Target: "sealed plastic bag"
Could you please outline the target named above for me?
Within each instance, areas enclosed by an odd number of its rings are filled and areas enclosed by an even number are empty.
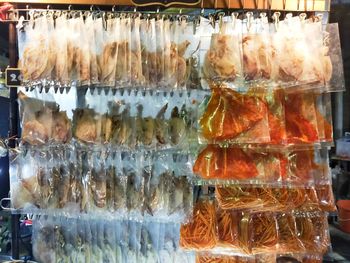
[[[214,86],[212,90],[212,94],[207,106],[206,110],[199,121],[203,137],[210,141],[229,141],[239,143],[261,143],[270,141],[270,135],[268,123],[267,107],[265,102],[254,96],[238,93],[238,92],[220,87]]]
[[[287,94],[285,101],[285,122],[286,126],[287,138],[288,143],[293,144],[314,143],[319,141],[319,135],[317,127],[317,117],[315,109],[315,104],[312,92],[305,92],[303,93],[299,93]]]
[[[55,66],[56,55],[52,35],[53,37],[53,20],[52,13],[46,17],[44,15],[34,19],[33,16],[29,23],[25,28],[25,39],[19,44],[20,50],[19,59],[19,66],[22,70],[24,82],[36,84],[44,81],[51,80],[54,66]]]
[[[326,91],[344,91],[345,87],[343,62],[341,48],[340,44],[339,31],[338,24],[334,23],[335,24],[327,24],[323,33],[324,35],[324,45],[323,49],[324,53],[324,66],[326,85]],[[330,65],[329,59],[332,61]]]
[[[100,68],[101,72],[100,82],[107,86],[114,86],[115,84],[116,68],[118,56],[118,37],[120,33],[119,23],[120,23],[119,18],[110,18],[106,20],[100,18],[94,23],[100,23],[99,28],[99,30],[102,30],[103,43],[102,44],[102,52],[97,61]]]
[[[180,232],[180,246],[185,249],[211,249],[215,247],[217,243],[217,233],[216,210],[215,206],[213,202],[208,200],[201,200],[196,203],[193,214],[193,218],[189,222],[182,225]]]
[[[241,57],[242,55],[239,41],[241,40],[240,34],[241,24],[237,22],[235,18],[230,22],[223,22],[223,26],[219,29],[219,33],[212,34],[211,37],[210,46],[205,55],[202,69],[204,77],[208,80],[215,80],[234,81],[237,77],[241,75],[242,69]]]
[[[132,19],[132,24],[130,46],[131,51],[130,52],[130,66],[131,74],[130,72],[131,81],[131,85],[135,86],[139,86],[144,84],[145,83],[145,79],[142,72],[142,56],[141,41],[140,36],[141,22],[140,15],[138,15],[138,16]]]

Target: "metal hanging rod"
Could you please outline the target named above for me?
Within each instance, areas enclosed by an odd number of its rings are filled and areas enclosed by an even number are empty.
[[[93,0],[95,1],[81,0],[70,1],[66,0],[31,0],[27,1],[19,0],[9,0],[6,2],[22,4],[49,4],[53,5],[57,4],[82,5],[89,5],[93,4],[99,6],[114,6],[117,4],[119,8],[124,6],[161,7],[167,7],[171,6],[180,7],[184,7],[218,9],[246,9],[261,10],[307,12],[328,12],[330,8],[330,4],[331,0],[213,0],[185,1],[181,2],[181,0],[154,1],[142,0]]]
[[[15,22],[19,20],[20,14],[26,18],[22,21],[28,21],[30,12],[38,13],[61,12],[72,12],[72,14],[86,14],[86,12],[93,14],[106,14],[110,13],[119,14],[123,13],[130,14],[134,14],[139,13],[145,15],[163,15],[185,17],[190,20],[191,20],[200,16],[208,16],[214,18],[217,16],[221,16],[224,14],[230,15],[234,13],[238,15],[240,13],[244,18],[247,14],[251,15],[255,13],[257,17],[262,13],[268,10],[257,10],[259,9],[251,10],[250,9],[246,10],[240,9],[240,11],[225,9],[215,9],[215,12],[211,9],[207,9],[207,13],[204,8],[200,9],[179,9],[174,12],[174,9],[166,10],[168,9],[162,10],[158,8],[155,10],[144,10],[140,11],[135,7],[131,10],[116,10],[114,4],[108,11],[105,7],[102,11],[98,6],[93,5],[87,6],[86,5],[86,9],[73,9],[72,5],[68,5],[67,8],[52,8],[51,5],[47,5],[46,9],[44,8],[32,8],[27,5],[26,8],[19,8],[13,9],[8,11],[8,19],[4,22]],[[285,2],[288,0],[284,0]],[[312,14],[315,12],[311,12]]]

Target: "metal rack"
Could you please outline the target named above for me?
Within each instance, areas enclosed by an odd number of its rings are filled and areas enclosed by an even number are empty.
[[[173,1],[169,0],[165,1],[148,1],[126,0],[120,0],[116,1],[110,0],[95,0],[92,4],[99,5],[105,5],[110,6],[114,5],[123,6],[133,6],[137,5],[142,6],[161,6],[166,7],[173,6],[182,7],[207,8],[218,9],[216,8],[241,9],[278,10],[283,11],[330,11],[330,0],[209,0],[187,1]],[[90,5],[92,1],[84,0],[76,0],[72,1],[62,0],[31,0],[26,3],[52,4],[71,4]],[[10,0],[9,3],[24,3],[20,0]]]
[[[108,0],[93,0],[94,6],[91,6],[91,1],[85,0],[77,0],[73,1],[63,0],[31,0],[24,3],[22,0],[11,0],[7,2],[14,4],[15,8],[8,13],[8,19],[4,22],[8,22],[9,30],[9,51],[10,67],[16,67],[18,55],[17,50],[17,45],[16,24],[20,15],[27,15],[29,10],[36,9],[45,10],[45,6],[48,5],[46,10],[91,10],[99,6],[98,10],[119,10],[123,12],[133,10],[143,12],[147,10],[149,13],[162,12],[169,14],[165,8],[171,6],[183,8],[183,13],[189,12],[203,14],[204,9],[210,9],[237,10],[243,14],[247,11],[266,11],[270,12],[279,11],[283,13],[292,12],[306,12],[312,14],[319,12],[325,13],[324,19],[328,20],[328,13],[330,9],[330,0],[206,0],[198,1],[194,4],[170,3],[172,1],[153,2],[148,4],[136,6],[134,0],[120,0],[116,1]],[[18,137],[18,125],[19,121],[17,97],[17,88],[10,88],[10,123],[9,138],[9,146],[15,148],[15,138]],[[12,259],[20,259],[19,232],[20,215],[16,214],[11,216],[12,236]],[[196,8],[196,10],[190,9],[186,10],[187,7]]]

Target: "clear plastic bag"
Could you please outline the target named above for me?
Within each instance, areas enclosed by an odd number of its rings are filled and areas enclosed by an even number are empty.
[[[30,98],[21,92],[18,94],[20,107],[20,115],[22,126],[22,137],[23,141],[32,145],[41,145],[49,143],[47,142],[60,143],[65,143],[69,141],[71,137],[70,130],[71,125],[66,113],[67,112],[59,111],[59,106],[54,102],[48,101],[46,95],[39,96],[41,100]]]
[[[226,81],[233,81],[242,74],[242,56],[240,43],[241,35],[241,24],[237,23],[236,19],[231,20],[229,18],[228,21],[223,21],[218,33],[211,34],[210,46],[207,50],[203,60],[202,69],[203,77],[209,81],[213,80]],[[202,49],[206,49],[207,41],[203,35],[203,40]],[[213,31],[211,28],[208,33]],[[207,27],[211,27],[210,23]]]
[[[245,81],[249,82],[256,81],[260,84],[264,82],[264,80],[270,80],[272,73],[272,54],[273,50],[270,42],[269,26],[268,21],[266,16],[261,16],[261,19],[256,19],[252,21],[251,15],[250,14],[246,21],[247,32],[243,34],[242,43],[243,65],[243,76]]]
[[[25,44],[19,44],[23,53],[19,55],[20,59],[19,63],[19,67],[22,68],[24,82],[35,84],[46,84],[46,81],[52,80],[52,75],[55,64],[56,56],[53,38],[53,18],[51,13],[46,16],[40,16],[37,18],[31,18],[31,21],[25,29],[26,31]]]
[[[52,220],[49,219],[45,220],[41,217],[39,221],[37,217],[33,226],[33,238],[35,237],[33,244],[33,255],[35,259],[41,262],[45,262],[52,263],[57,262],[56,251],[57,247],[56,246],[56,236],[54,230],[54,226]]]
[[[124,16],[126,15],[122,15],[120,18],[116,18],[117,20],[120,19],[119,22],[120,23],[119,30],[119,37],[117,42],[118,44],[118,48],[116,70],[116,82],[117,86],[122,86],[126,84],[128,80],[128,65],[129,47],[127,27],[128,26],[127,21],[128,19]]]
[[[216,210],[214,202],[206,200],[201,200],[196,203],[193,214],[193,218],[189,222],[182,225],[180,232],[180,246],[185,249],[198,250],[210,249],[214,248],[217,244],[217,233]],[[201,232],[205,228],[205,233]]]
[[[84,29],[80,26],[83,23],[82,18],[78,17],[76,18],[72,18],[68,20],[67,46],[68,50],[67,52],[68,60],[68,74],[72,84],[75,85],[80,85],[80,81],[82,76],[80,74],[82,69],[81,61],[82,63],[82,55],[83,57],[82,51],[80,47],[81,41],[80,39],[83,32],[80,30]],[[87,64],[83,65],[87,67]]]
[[[56,61],[54,69],[54,78],[58,85],[63,86],[67,86],[69,83],[68,69],[67,46],[67,39],[65,36],[67,33],[68,22],[66,17],[61,15],[56,18],[55,22],[55,26],[54,37],[56,45],[56,50],[54,51],[58,54],[56,58]]]
[[[98,141],[99,139],[99,135],[101,127],[97,120],[98,120],[98,114],[92,109],[87,108],[81,109],[78,108],[73,111],[74,115],[73,116],[73,136],[77,139],[83,142],[88,143],[93,143]]]
[[[144,84],[145,82],[145,77],[143,76],[142,67],[142,54],[140,30],[142,30],[141,23],[140,15],[132,19],[131,39],[130,46],[131,51],[130,52],[130,59],[131,81],[131,85],[134,86],[139,86]]]
[[[315,107],[317,122],[317,126],[319,134],[319,141],[325,143],[332,143],[333,141],[333,134],[332,115],[331,98],[329,93],[326,93],[322,94],[315,94]]]
[[[104,85],[112,87],[116,86],[115,85],[115,80],[116,72],[118,68],[117,64],[119,59],[118,54],[119,56],[118,38],[120,31],[119,25],[120,21],[118,18],[110,18],[106,20],[102,19],[97,20],[97,22],[102,24],[98,27],[102,32],[103,41],[102,46],[103,50],[101,55],[98,59],[98,63],[101,70],[101,77],[100,82]]]
[[[212,91],[212,94],[205,111],[199,121],[201,128],[201,132],[204,138],[211,142],[220,142],[249,143],[262,143],[270,141],[270,133],[269,129],[267,107],[266,103],[259,98],[258,97],[246,94],[241,94],[235,91],[215,86]]]
[[[238,244],[238,227],[239,219],[238,215],[236,211],[225,210],[221,210],[220,207],[217,212],[217,217],[218,239],[218,246],[223,247],[227,247],[233,250],[233,251],[238,249],[239,245]]]
[[[287,142],[291,144],[316,143],[319,139],[319,135],[317,127],[317,118],[316,114],[314,97],[312,92],[306,92],[302,93],[294,93],[286,95],[285,104],[285,118],[287,137]]]
[[[234,146],[228,147],[224,147],[213,145],[209,145],[200,152],[193,166],[193,172],[205,179],[236,180],[244,183],[244,181],[249,182],[249,180],[257,180],[265,183],[282,181],[283,177],[283,172],[278,154],[257,150],[253,150],[246,148],[242,148]]]
[[[277,214],[278,234],[278,249],[279,253],[292,253],[290,252],[299,253],[301,252],[305,249],[302,243],[298,238],[295,219],[293,215],[287,213],[283,213],[278,215]]]
[[[307,216],[303,215],[299,216],[296,216],[296,223],[297,227],[298,235],[308,253],[325,253],[327,250],[330,243],[329,237],[327,217],[323,214],[313,214],[309,213]]]
[[[326,84],[326,91],[344,91],[345,89],[344,72],[342,56],[339,34],[338,24],[326,24],[324,32],[324,45],[323,50],[324,68]]]

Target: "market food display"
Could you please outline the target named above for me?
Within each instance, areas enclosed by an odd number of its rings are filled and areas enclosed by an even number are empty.
[[[330,243],[328,230],[327,213],[336,211],[330,178],[328,148],[333,142],[330,92],[343,90],[344,82],[336,24],[323,27],[320,17],[288,16],[272,24],[264,12],[257,18],[219,15],[217,20],[212,16],[168,16],[98,11],[88,12],[37,12],[30,13],[29,21],[18,26],[19,65],[22,69],[24,86],[18,92],[21,126],[21,139],[10,153],[11,203],[13,211],[37,214],[34,223],[33,255],[40,262],[186,262],[191,263],[230,262],[320,262]]]

